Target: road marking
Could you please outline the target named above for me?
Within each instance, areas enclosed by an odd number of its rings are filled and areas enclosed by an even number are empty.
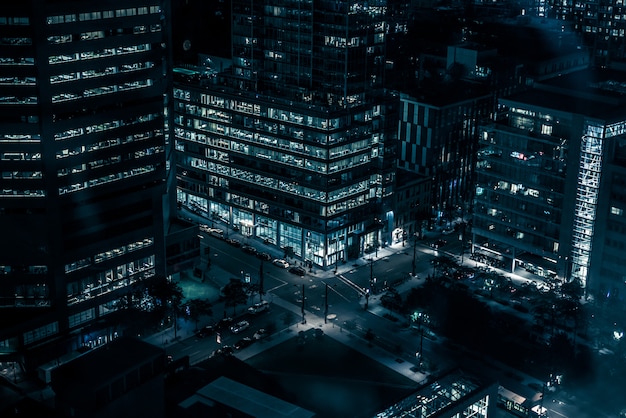
[[[347,302],[350,302],[350,300],[338,291],[331,285],[328,285],[328,288],[332,291],[334,292],[342,298]],[[326,286],[327,283],[323,281],[322,281]]]
[[[273,279],[281,283],[281,284],[267,290],[266,291],[266,292],[270,292],[280,288],[284,286],[289,284],[289,283],[274,276],[272,276]]]
[[[548,410],[552,412],[550,413],[554,413],[561,416],[565,418],[567,418],[567,416],[552,409],[550,409]]]
[[[365,293],[364,289],[363,289],[357,285],[353,282],[346,278],[342,275],[338,275],[335,277],[337,277],[343,282],[354,289],[355,290],[360,294],[358,295],[362,295]]]

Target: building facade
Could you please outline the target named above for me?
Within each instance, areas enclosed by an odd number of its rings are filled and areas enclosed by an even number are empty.
[[[165,274],[164,210],[167,170],[166,164],[165,97],[168,91],[167,70],[167,1],[156,0],[60,1],[33,0],[0,7],[0,121],[0,157],[2,168],[0,199],[0,226],[6,239],[2,240],[0,254],[0,346],[4,352],[20,352],[68,335],[100,320],[115,310],[120,297],[128,295],[133,285],[157,274]]]
[[[326,267],[373,249],[385,240],[382,230],[390,236],[391,201],[393,175],[391,138],[395,135],[393,117],[395,99],[383,93],[384,42],[385,38],[384,1],[366,3],[338,1],[314,3],[310,1],[249,2],[232,1],[232,66],[210,77],[201,77],[194,82],[189,75],[175,82],[174,94],[175,106],[174,125],[179,180],[177,198],[182,204],[197,209],[212,222],[226,225],[227,230],[237,229],[248,239],[257,238],[278,246],[310,266]]]
[[[623,151],[626,114],[624,110],[625,73],[599,70],[585,70],[535,84],[533,90],[500,100],[507,112],[494,124],[484,127],[480,139],[481,148],[478,154],[473,249],[505,262],[509,270],[523,268],[542,277],[555,277],[563,281],[577,281],[591,293],[604,298],[623,298],[624,277],[620,272],[619,252],[626,240],[622,226],[622,194],[624,166]]]
[[[453,91],[442,86],[431,91],[420,91],[421,95],[401,94],[401,99],[398,138],[398,168],[414,172],[431,179],[430,203],[430,216],[439,220],[443,217],[450,219],[453,213],[465,212],[473,194],[473,182],[478,122],[489,116],[492,110],[492,96],[483,89],[478,92],[463,84],[453,87]]]

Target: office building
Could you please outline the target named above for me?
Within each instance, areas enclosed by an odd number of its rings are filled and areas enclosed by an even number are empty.
[[[398,167],[431,179],[430,201],[431,207],[426,215],[438,219],[444,218],[450,219],[464,213],[468,209],[467,204],[471,201],[473,190],[474,157],[477,143],[477,127],[479,121],[489,116],[492,110],[492,97],[486,88],[460,81],[455,83],[439,85],[430,89],[418,89],[410,94],[401,93],[398,151]]]
[[[383,93],[385,40],[384,1],[364,2],[263,1],[253,2],[235,0],[232,4],[232,65],[222,71],[210,72],[205,59],[198,68],[177,69],[174,89],[178,187],[178,201],[204,214],[210,222],[225,225],[227,234],[234,228],[249,239],[257,238],[278,246],[307,264],[326,267],[373,249],[391,237],[391,197],[393,181],[393,138],[397,127],[394,123],[397,99]]]
[[[165,98],[168,91],[167,70],[167,1],[155,0],[94,1],[31,0],[3,5],[0,9],[0,157],[2,168],[2,186],[0,190],[0,228],[4,238],[0,245],[0,349],[9,355],[34,354],[36,347],[72,336],[74,348],[92,338],[80,335],[83,327],[102,323],[117,309],[119,298],[129,296],[134,285],[155,275],[165,275],[166,188],[168,171],[166,165]],[[101,342],[111,335],[102,335]]]
[[[510,272],[522,268],[538,275],[567,281],[576,280],[591,294],[611,300],[621,300],[624,294],[623,257],[619,256],[625,242],[623,212],[626,125],[625,96],[626,76],[622,72],[589,69],[535,83],[533,89],[499,101],[505,110],[495,123],[482,127],[477,166],[477,181],[474,208],[473,242],[474,250],[503,262]]]

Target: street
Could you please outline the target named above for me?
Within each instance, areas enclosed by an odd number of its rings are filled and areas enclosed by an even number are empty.
[[[325,272],[315,269],[309,270],[301,277],[267,261],[263,261],[263,299],[271,303],[271,311],[252,316],[245,313],[247,306],[260,300],[259,294],[251,296],[248,305],[225,309],[222,302],[213,299],[213,317],[207,318],[200,325],[212,323],[226,315],[250,321],[250,328],[240,334],[234,335],[228,331],[221,333],[221,346],[232,345],[241,338],[252,335],[260,328],[267,327],[275,329],[273,335],[234,353],[243,360],[296,335],[298,331],[315,327],[342,338],[350,334],[358,338],[345,339],[347,344],[356,344],[374,359],[395,369],[403,365],[398,371],[417,381],[422,381],[428,374],[459,365],[469,370],[474,369],[504,384],[538,387],[543,381],[452,343],[430,330],[423,336],[414,328],[408,327],[408,319],[383,308],[380,303],[381,289],[394,285],[402,293],[423,284],[426,277],[434,273],[431,261],[435,256],[447,254],[453,258],[460,249],[460,244],[453,242],[435,251],[429,245],[430,241],[418,242],[414,252],[412,243],[381,251],[352,262],[338,265],[337,274],[332,270]],[[218,289],[228,282],[229,278],[248,278],[252,284],[259,283],[262,262],[256,257],[230,245],[225,241],[206,235],[202,243],[210,247],[211,265],[204,275],[204,284]],[[159,343],[175,358],[189,356],[191,365],[203,360],[220,347],[214,335],[200,339],[188,332],[178,340]],[[555,416],[582,417],[603,416],[592,406],[593,413],[585,413],[568,399],[559,399],[560,394],[547,392],[543,404]],[[531,316],[491,300],[484,299],[493,307],[530,320]],[[383,351],[367,350],[366,338],[372,338],[372,345]],[[429,368],[420,374],[420,362]],[[271,251],[271,248],[260,245],[259,251]],[[271,257],[282,258],[275,249]],[[409,275],[415,266],[416,277]],[[298,264],[294,259],[287,259],[292,264]]]

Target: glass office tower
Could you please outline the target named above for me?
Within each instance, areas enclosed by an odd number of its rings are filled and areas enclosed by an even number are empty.
[[[306,264],[325,267],[374,249],[385,240],[381,232],[387,225],[385,202],[390,197],[393,178],[389,149],[384,148],[397,127],[389,123],[394,101],[384,95],[382,88],[384,63],[385,2],[309,1],[235,1],[232,7],[232,65],[221,73],[194,83],[189,76],[175,83],[175,131],[179,178],[178,200],[188,206],[197,209],[212,221],[235,227],[247,238],[257,238],[286,249]]]
[[[165,271],[163,208],[166,172],[165,98],[167,91],[166,63],[168,33],[164,17],[168,2],[161,0],[79,1],[30,0],[1,6],[0,12],[0,161],[2,168],[0,195],[0,229],[3,235],[0,253],[0,345],[4,352],[19,352],[67,335],[99,321],[115,310],[120,297],[127,295],[134,284]]]
[[[550,282],[576,281],[591,294],[603,300],[615,301],[623,307],[626,290],[622,253],[626,240],[624,214],[625,155],[626,121],[625,102],[626,78],[623,72],[601,69],[589,69],[535,83],[532,90],[499,100],[506,114],[495,123],[482,128],[478,157],[476,194],[474,204],[473,250],[500,262],[510,271],[522,268]]]

